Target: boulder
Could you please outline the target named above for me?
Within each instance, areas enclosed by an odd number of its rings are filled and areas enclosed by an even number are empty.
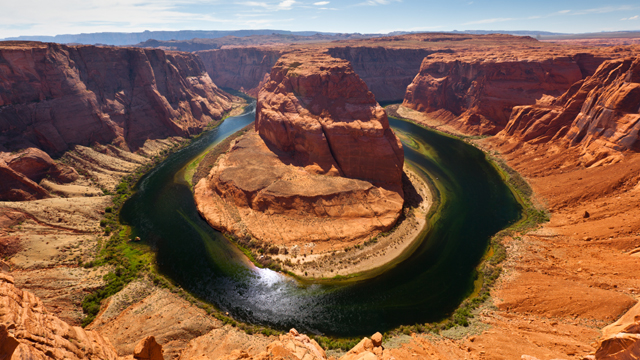
[[[135,348],[133,356],[135,359],[146,360],[164,360],[162,346],[158,344],[153,336],[148,336],[139,343]]]
[[[600,360],[634,360],[640,358],[640,303],[638,303],[614,323],[602,329],[603,336],[595,353],[595,359]]]
[[[378,331],[370,339],[366,337],[362,339],[359,343],[339,359],[342,360],[377,360],[385,358],[390,358],[390,354],[385,354],[384,350],[382,346],[382,336]]]

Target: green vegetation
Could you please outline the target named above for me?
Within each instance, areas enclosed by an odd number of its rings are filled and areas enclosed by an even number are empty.
[[[162,150],[158,156],[153,156],[150,162],[137,168],[135,172],[123,178],[116,187],[115,193],[103,188],[104,195],[113,195],[112,205],[105,208],[104,216],[99,225],[104,228],[104,235],[109,237],[102,245],[94,261],[83,264],[79,264],[87,268],[98,266],[108,266],[112,269],[104,276],[105,286],[86,296],[81,303],[85,317],[82,321],[83,327],[91,323],[99,313],[102,301],[120,291],[129,283],[144,276],[151,279],[155,285],[166,287],[173,286],[168,280],[157,273],[154,268],[154,255],[146,245],[131,241],[134,237],[129,227],[119,223],[119,214],[123,204],[135,193],[135,184],[146,174],[171,154],[187,145],[189,142],[177,143],[173,148]],[[217,126],[221,122],[215,122],[212,126]]]
[[[156,284],[167,281],[159,279],[158,275],[153,272],[153,255],[145,245],[131,243],[131,228],[121,225],[118,219],[119,213],[125,201],[133,195],[135,183],[140,179],[169,154],[181,148],[184,144],[179,144],[162,154],[165,156],[156,156],[148,163],[138,168],[134,173],[127,176],[117,185],[115,195],[105,191],[108,195],[114,195],[112,199],[112,206],[105,208],[105,216],[100,222],[100,226],[104,228],[104,235],[109,237],[102,245],[101,249],[94,260],[82,265],[87,268],[95,266],[110,266],[112,270],[104,276],[105,286],[86,296],[81,303],[85,317],[82,321],[83,327],[92,322],[100,311],[102,301],[120,291],[130,282],[141,277],[143,273],[151,274]]]
[[[332,350],[338,350],[348,351],[359,343],[363,339],[359,338],[337,338],[329,337],[318,335],[310,335],[310,337],[316,341],[323,349]]]

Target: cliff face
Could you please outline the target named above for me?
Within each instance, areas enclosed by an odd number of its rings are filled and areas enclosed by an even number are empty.
[[[267,48],[232,48],[227,49],[199,51],[195,53],[201,58],[206,70],[215,84],[221,87],[245,92],[253,97],[257,97],[260,85],[265,76],[270,73],[271,69],[284,51]]]
[[[425,57],[439,51],[424,49],[397,49],[381,47],[336,47],[328,49],[328,55],[349,61],[358,75],[367,85],[370,91],[375,94],[377,101],[396,101],[404,98],[407,87],[419,71],[422,62]]]
[[[467,133],[476,134],[495,134],[505,127],[514,106],[533,104],[545,95],[558,96],[564,92],[576,82],[593,73],[595,69],[606,58],[585,54],[552,56],[542,53],[527,57],[526,55],[508,54],[501,58],[483,59],[483,56],[470,56],[461,58],[429,57],[424,59],[419,73],[408,87],[403,104],[404,106],[427,114]]]
[[[293,153],[301,165],[306,166],[312,172],[341,175],[351,178],[366,180],[378,184],[400,185],[404,158],[401,144],[389,127],[387,116],[365,84],[356,74],[348,62],[323,55],[299,56],[292,54],[284,57],[274,67],[269,78],[259,93],[256,122],[256,129],[267,143],[276,147],[281,151]]]
[[[564,94],[558,98],[530,106],[523,106],[514,108],[510,121],[499,137],[533,144],[549,142],[555,140],[571,146],[580,146],[585,166],[614,162],[621,160],[621,153],[625,151],[640,151],[640,143],[638,135],[640,127],[640,59],[635,57],[604,62],[591,77],[576,83]]]
[[[323,243],[317,250],[346,246],[390,228],[397,220],[403,205],[402,174],[404,158],[401,144],[389,127],[386,115],[364,83],[355,73],[348,62],[317,53],[286,54],[277,63],[259,94],[255,130],[237,141],[228,153],[219,160],[207,178],[201,180],[194,190],[199,211],[213,227],[231,232],[240,236],[249,236],[275,244],[294,245],[311,241]]]
[[[177,135],[183,136],[197,132],[212,121],[221,119],[225,111],[231,109],[231,97],[217,88],[206,73],[200,60],[195,55],[143,49],[98,47],[16,42],[0,43],[0,150],[13,150],[35,146],[53,154],[63,153],[73,144],[89,145],[93,143],[116,143],[124,148],[137,149],[148,139],[164,138]]]

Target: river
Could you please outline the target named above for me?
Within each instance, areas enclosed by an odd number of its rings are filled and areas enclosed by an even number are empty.
[[[390,118],[390,123],[403,142],[406,160],[431,181],[439,199],[438,206],[428,231],[424,231],[413,251],[405,260],[375,277],[358,281],[327,283],[303,282],[273,271],[254,267],[235,246],[199,216],[190,189],[179,174],[186,165],[205,151],[254,120],[255,110],[243,115],[226,119],[221,125],[197,138],[190,145],[170,156],[137,183],[137,192],[124,205],[120,215],[122,222],[131,226],[134,236],[139,236],[156,251],[158,270],[188,291],[241,321],[287,330],[292,327],[304,332],[337,336],[361,336],[385,331],[400,325],[438,321],[454,310],[471,291],[477,275],[475,270],[487,247],[491,236],[519,219],[522,209],[497,171],[485,158],[484,153],[460,140],[428,130],[406,121]]]

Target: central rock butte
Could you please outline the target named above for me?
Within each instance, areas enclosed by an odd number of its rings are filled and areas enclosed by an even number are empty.
[[[402,183],[404,157],[401,143],[389,127],[387,116],[365,84],[354,72],[349,62],[333,58],[326,54],[294,53],[283,56],[275,65],[259,93],[255,128],[233,143],[228,153],[220,157],[207,178],[201,180],[195,187],[195,197],[199,211],[213,227],[240,237],[250,237],[276,245],[288,246],[313,242],[319,251],[360,242],[391,228],[396,222],[402,210],[404,198]]]

